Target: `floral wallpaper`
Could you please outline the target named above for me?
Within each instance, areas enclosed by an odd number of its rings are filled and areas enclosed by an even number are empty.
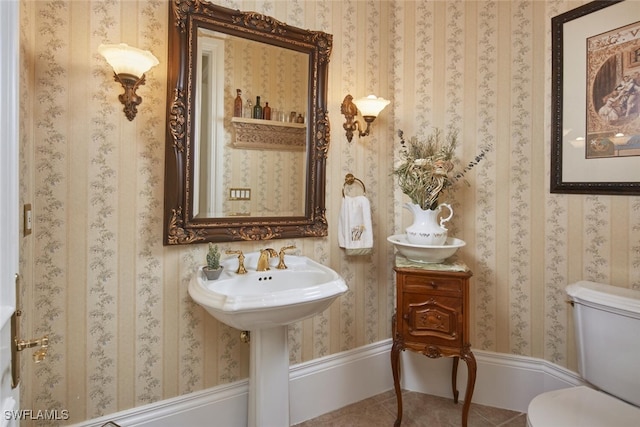
[[[394,307],[393,251],[385,237],[402,232],[411,219],[401,206],[408,200],[394,184],[391,174],[399,148],[397,130],[421,136],[431,132],[431,126],[458,130],[462,141],[458,154],[462,162],[472,158],[484,147],[492,147],[485,160],[468,175],[469,186],[461,185],[454,194],[454,221],[449,233],[468,242],[459,254],[473,271],[471,298],[472,347],[479,349],[541,358],[577,370],[570,318],[562,291],[567,284],[584,278],[640,289],[640,197],[549,194],[550,115],[550,18],[583,2],[522,0],[492,1],[309,0],[305,1],[241,0],[220,2],[223,6],[265,13],[295,26],[328,32],[335,36],[329,74],[328,103],[332,127],[327,178],[328,237],[277,241],[338,270],[351,290],[322,314],[289,327],[290,363],[298,363],[389,338]],[[207,245],[162,247],[162,235],[168,2],[164,0],[37,1],[21,2],[21,199],[34,207],[34,234],[23,238],[20,250],[23,280],[23,332],[32,336],[49,335],[51,344],[46,362],[36,365],[23,357],[23,408],[68,410],[73,423],[248,377],[248,349],[235,330],[217,322],[190,299],[186,287],[195,268],[203,263]],[[153,51],[160,61],[137,92],[144,98],[135,121],[127,121],[117,97],[122,90],[96,48],[103,42],[123,42]],[[362,179],[371,202],[375,247],[370,257],[348,257],[338,246],[335,228],[346,173]],[[347,93],[359,98],[371,92],[393,101],[374,123],[370,136],[346,142],[339,106]],[[222,244],[222,249],[258,250],[264,243]]]

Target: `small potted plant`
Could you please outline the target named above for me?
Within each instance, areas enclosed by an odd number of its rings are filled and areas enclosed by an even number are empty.
[[[202,268],[208,280],[214,280],[218,279],[224,268],[220,264],[220,253],[217,246],[212,243],[209,243],[209,249],[207,255],[207,265]]]

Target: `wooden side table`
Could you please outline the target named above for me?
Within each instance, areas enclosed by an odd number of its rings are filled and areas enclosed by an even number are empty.
[[[396,261],[397,297],[396,312],[392,319],[393,342],[391,353],[391,364],[397,401],[397,417],[394,426],[399,427],[402,419],[402,398],[400,386],[400,371],[399,362],[400,351],[409,350],[418,352],[430,358],[453,357],[452,384],[454,403],[458,402],[458,392],[456,384],[458,363],[460,358],[466,362],[468,369],[468,378],[462,413],[462,426],[467,427],[468,414],[475,383],[477,366],[469,341],[469,278],[473,275],[469,270],[463,271],[430,270],[426,263],[425,268],[399,267]]]

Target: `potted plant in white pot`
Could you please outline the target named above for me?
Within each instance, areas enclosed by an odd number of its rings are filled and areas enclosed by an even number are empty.
[[[220,264],[220,253],[217,246],[212,243],[209,243],[209,249],[206,257],[207,259],[207,265],[203,267],[203,271],[205,274],[208,280],[214,280],[218,279],[224,268]]]

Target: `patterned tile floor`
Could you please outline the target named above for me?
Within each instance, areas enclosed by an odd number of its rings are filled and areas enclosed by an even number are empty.
[[[297,425],[294,427],[392,427],[395,421],[397,408],[395,395],[394,391],[389,391]],[[460,427],[462,403],[454,404],[452,399],[440,397],[407,391],[403,391],[403,412],[402,427]],[[495,408],[472,403],[469,412],[468,427],[526,427],[526,414],[513,411]]]

